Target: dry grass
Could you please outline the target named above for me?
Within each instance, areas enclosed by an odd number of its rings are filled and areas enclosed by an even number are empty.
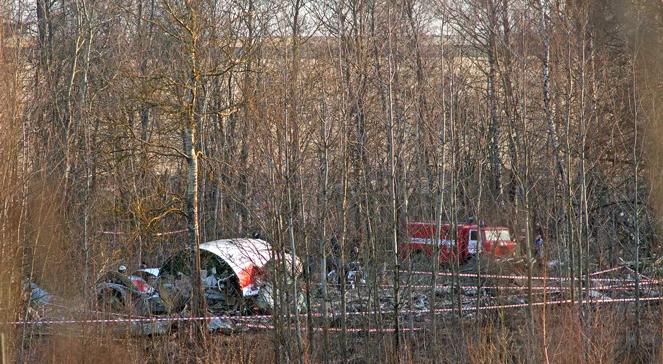
[[[603,306],[586,312],[582,324],[577,309],[570,307],[549,307],[546,312],[545,337],[541,310],[536,310],[531,336],[525,311],[504,311],[504,316],[494,313],[477,318],[466,318],[461,322],[451,318],[441,318],[436,341],[431,331],[418,332],[413,335],[404,334],[400,362],[411,363],[594,363],[641,363],[660,362],[661,328],[661,311],[659,306],[650,306],[643,311],[642,340],[640,347],[635,346],[633,305],[623,306]],[[294,352],[295,342],[277,338],[274,331],[255,331],[231,335],[213,334],[209,336],[207,346],[197,349],[185,329],[172,334],[150,337],[133,337],[125,332],[119,332],[94,326],[82,327],[64,327],[50,329],[50,335],[28,335],[26,361],[38,363],[172,363],[187,362],[210,363],[269,363],[275,360],[276,343],[280,343],[280,350],[283,355],[290,347]],[[394,362],[391,333],[381,334],[349,334],[347,352],[341,352],[340,334],[332,334],[329,361],[359,363]],[[323,362],[321,336],[316,334],[314,343],[310,343],[311,353],[304,356],[306,363]]]
[[[545,339],[540,309],[534,324],[534,335],[528,335],[527,321],[520,315],[508,315],[510,328],[506,329],[488,323],[482,327],[478,336],[468,337],[469,362],[478,363],[530,362],[537,363],[576,363],[580,362],[599,363],[639,363],[660,362],[660,354],[657,348],[660,344],[660,311],[656,306],[646,310],[646,324],[642,326],[642,341],[640,347],[636,347],[634,338],[635,322],[632,305],[627,307],[607,306],[586,311],[581,322],[580,314],[576,308],[566,307],[556,307],[548,309],[545,335]]]

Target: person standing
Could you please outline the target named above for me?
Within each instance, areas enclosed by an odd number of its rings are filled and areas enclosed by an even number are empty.
[[[543,264],[544,256],[544,242],[541,235],[537,234],[535,238],[534,244],[535,252],[536,259],[538,264],[541,265]]]

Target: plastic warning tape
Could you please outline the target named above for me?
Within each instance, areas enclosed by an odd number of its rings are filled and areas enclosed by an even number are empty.
[[[526,286],[480,286],[479,289],[489,289],[512,290],[526,290],[529,288]],[[432,288],[432,285],[401,285],[400,288],[401,290],[405,290],[409,288],[418,289],[423,289]],[[566,287],[552,286],[532,286],[533,290],[556,290]],[[452,285],[436,285],[435,288],[455,288],[458,286]],[[461,289],[477,289],[477,285],[473,286],[460,286]],[[394,285],[382,285],[379,287],[386,289],[393,289]]]
[[[346,332],[355,333],[359,332],[364,333],[388,333],[396,331],[394,328],[346,328],[345,330]],[[242,324],[243,327],[263,329],[274,330],[275,326],[268,324]],[[405,327],[403,328],[399,328],[399,332],[403,332],[418,331],[425,330],[421,327],[415,327],[411,328]],[[345,329],[336,327],[328,327],[326,331],[333,332],[341,332]],[[325,328],[317,326],[312,328],[315,331],[323,331]],[[290,326],[291,329],[296,329],[296,326]]]
[[[503,275],[487,274],[465,273],[438,272],[437,275],[448,276],[454,276],[476,278],[508,279],[521,280],[529,279],[530,277],[522,275]],[[632,279],[607,278],[590,278],[591,281],[604,282],[626,282],[635,281]],[[563,281],[570,281],[572,278],[564,277],[552,277],[532,276],[531,279],[534,280]],[[431,275],[433,272],[421,271],[400,271],[401,273],[405,273],[423,275]]]
[[[565,304],[576,304],[579,302],[567,299],[565,300],[559,300],[539,302],[512,304],[502,305],[480,306],[478,309],[479,311],[486,310],[492,310],[512,308],[520,308],[532,306],[562,305]],[[635,302],[637,298],[609,298],[607,299],[593,299],[583,300],[582,304],[622,303]],[[638,299],[641,301],[663,301],[663,297],[645,297]],[[457,311],[457,308],[444,308],[438,309],[432,312],[438,313]],[[468,311],[478,311],[476,307],[468,307],[466,306],[461,308],[461,311],[467,312]],[[421,313],[430,313],[432,310],[422,310]]]
[[[445,307],[433,310],[429,309],[413,310],[399,310],[399,314],[416,314],[445,313],[458,311],[458,307]],[[619,303],[632,302],[636,302],[635,298],[606,298],[602,299],[591,299],[583,300],[583,304]],[[518,303],[516,304],[490,305],[484,306],[479,306],[478,311],[529,307],[529,303]],[[577,303],[577,301],[573,301],[569,299],[558,300],[539,302],[533,302],[532,306],[560,305],[565,304]],[[385,315],[394,314],[393,310],[388,311],[374,311],[348,312],[346,316],[359,315],[369,315],[380,314]],[[461,311],[465,312],[472,311],[477,311],[476,300],[470,304],[466,304],[461,307]],[[663,301],[663,296],[661,297],[642,297],[639,301]],[[341,314],[333,313],[329,317],[336,317]]]
[[[151,323],[170,321],[197,321],[218,319],[243,320],[249,320],[262,319],[268,316],[237,316],[225,315],[223,316],[189,317],[165,317],[143,318],[92,319],[74,320],[52,320],[30,321],[20,321],[6,322],[3,324],[14,325],[52,325],[75,324],[95,324],[118,323],[130,323],[134,322]],[[462,312],[529,307],[530,306],[540,306],[570,304],[575,304],[578,302],[567,299],[565,300],[559,300],[539,302],[500,305],[478,306],[480,307],[466,305],[460,308]],[[621,303],[632,302],[636,302],[636,298],[605,298],[601,299],[593,299],[583,300],[583,304]],[[403,310],[398,312],[402,314],[425,313],[440,313],[453,312],[459,310],[456,308],[440,308],[433,310],[428,309],[418,310]],[[385,314],[393,314],[395,311],[361,311],[359,312],[348,312],[347,316],[356,315]],[[643,302],[652,301],[663,301],[663,297],[643,297],[638,300]],[[313,316],[321,316],[321,314],[317,313]]]
[[[618,266],[620,267],[616,267],[599,271],[594,272],[589,274],[589,276],[593,276],[603,274],[614,271],[620,270],[626,268],[623,266]]]
[[[216,316],[194,317],[176,317],[168,316],[170,317],[132,318],[100,319],[81,319],[59,320],[47,320],[25,321],[20,321],[8,322],[5,324],[16,325],[47,325],[70,324],[95,324],[118,323],[130,323],[134,322],[151,323],[170,321],[196,321],[220,319],[232,319],[240,316]]]
[[[445,307],[432,310],[428,309],[416,310],[399,310],[399,314],[416,314],[445,313],[458,311],[458,307]],[[519,303],[517,304],[489,305],[485,306],[479,306],[479,311],[486,310],[517,308],[528,307],[529,303]],[[615,303],[636,301],[635,299],[628,298],[626,299],[596,299],[583,301],[583,304],[600,303]],[[532,306],[553,305],[569,304],[574,302],[569,299],[565,300],[558,300],[532,303]],[[461,307],[461,311],[465,312],[472,311],[477,311],[476,300],[469,304],[465,304]],[[379,313],[384,314],[393,314],[395,311],[374,311],[370,312],[364,312],[352,313],[354,314],[362,314],[366,315]],[[658,301],[663,300],[663,297],[656,297],[652,298],[641,298],[640,301]]]
[[[635,282],[631,281],[622,281],[622,284],[603,285],[588,288],[592,290],[618,290],[633,289]],[[570,286],[551,285],[545,286],[536,285],[538,286],[531,286],[532,290],[571,290]],[[528,286],[481,286],[478,288],[487,289],[514,290],[528,290]],[[427,289],[433,287],[430,285],[400,285],[401,290],[405,290],[409,288],[416,289]],[[653,286],[661,282],[656,280],[652,280],[650,281],[641,281],[639,286]],[[452,285],[436,285],[435,288],[455,288],[458,286]],[[461,289],[476,289],[477,285],[466,285],[464,286],[460,286]],[[384,284],[379,287],[381,288],[386,289],[393,289],[394,285]]]
[[[18,321],[5,323],[12,325],[52,325],[75,324],[95,324],[118,323],[132,323],[136,322],[147,323],[165,322],[186,321],[201,321],[206,320],[221,319],[225,318],[240,321],[241,323],[236,325],[242,327],[247,327],[269,329],[274,329],[273,325],[265,323],[255,322],[258,319],[263,319],[259,316],[209,316],[207,317],[170,317],[152,318],[146,319],[142,318],[122,319],[103,319],[81,320],[54,320],[32,321]],[[388,332],[394,329],[366,329],[348,328],[347,332]],[[368,314],[371,312],[356,312],[352,313],[348,313],[348,316],[359,314]],[[329,328],[329,331],[340,331],[343,329],[337,328]],[[416,331],[422,328],[415,328]],[[387,314],[390,312],[381,312]],[[322,329],[317,326],[316,329]]]
[[[196,317],[168,316],[164,317],[135,317],[125,318],[103,319],[80,319],[58,320],[43,320],[21,321],[17,321],[0,323],[0,325],[46,325],[69,324],[103,324],[139,322],[144,323],[169,322],[182,321],[194,321],[213,320],[217,319],[224,320],[250,320],[271,319],[273,315],[253,315],[251,316],[219,315],[214,316]],[[313,316],[323,316],[319,313],[312,313]],[[303,312],[300,316],[306,315]],[[294,314],[290,316],[295,316]]]
[[[158,236],[163,236],[177,234],[189,231],[186,229],[181,229],[179,230],[155,233],[151,235]],[[130,232],[112,231],[98,231],[99,234],[108,235],[130,235],[135,234]]]
[[[641,275],[640,276],[645,279],[640,279],[642,280],[649,281],[653,281],[652,279],[640,273],[638,273],[634,270],[629,267],[625,266],[624,267],[624,268],[637,275]]]

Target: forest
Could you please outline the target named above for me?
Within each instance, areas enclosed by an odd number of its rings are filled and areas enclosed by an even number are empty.
[[[663,246],[659,241],[663,210],[663,112],[657,103],[663,100],[663,2],[656,0],[161,0],[0,0],[0,363],[122,362],[335,363],[544,363],[662,362],[663,354]],[[207,242],[243,238],[267,243],[270,262],[261,271],[269,285],[270,308],[244,315],[245,308],[213,312],[205,280],[191,279],[182,309],[159,316],[138,314],[134,305],[112,313],[103,307],[100,291],[108,272],[162,267],[154,287],[166,301],[162,276],[177,252],[187,252],[182,261],[191,277],[211,275]],[[465,250],[460,225],[480,230],[500,226],[517,247],[506,259]],[[155,317],[178,322],[163,333],[137,336],[133,327]],[[428,226],[429,255],[411,253],[415,222]],[[227,329],[212,331],[212,316],[233,322]],[[35,308],[36,285],[53,299]],[[437,260],[448,242],[452,258]]]

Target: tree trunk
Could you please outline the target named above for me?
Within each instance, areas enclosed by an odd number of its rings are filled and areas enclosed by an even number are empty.
[[[202,285],[201,272],[199,224],[198,189],[199,179],[198,153],[194,144],[196,127],[194,123],[188,127],[184,132],[184,146],[187,156],[187,178],[186,201],[186,215],[189,247],[191,254],[191,282],[192,286],[191,309],[191,313],[192,317],[202,317],[206,314],[205,302]],[[206,331],[206,320],[200,321],[196,320],[193,326],[203,338]]]
[[[487,81],[487,91],[490,113],[490,131],[489,135],[490,141],[489,148],[489,152],[492,171],[492,190],[495,201],[499,203],[503,198],[503,190],[501,178],[501,154],[500,141],[501,127],[497,107],[496,84],[497,60],[496,53],[497,13],[496,7],[493,0],[488,0],[488,40],[487,49],[489,70]]]
[[[400,266],[398,248],[398,226],[396,196],[396,168],[394,138],[394,110],[393,79],[394,69],[392,37],[393,28],[391,11],[393,11],[389,5],[387,10],[388,24],[388,90],[387,141],[389,166],[390,217],[390,236],[392,248],[393,279],[394,309],[393,336],[394,358],[396,362],[400,362],[400,326],[399,321],[400,311]]]
[[[188,91],[187,118],[184,130],[184,147],[187,163],[187,175],[186,206],[185,213],[187,222],[188,240],[191,256],[191,283],[192,287],[191,308],[192,317],[203,317],[206,313],[206,304],[203,292],[201,273],[199,215],[199,152],[196,146],[198,117],[198,94],[200,86],[200,73],[197,56],[197,34],[193,33],[191,37],[190,59],[191,63],[190,78],[191,83]],[[201,340],[202,345],[206,339],[207,320],[196,321],[192,327],[196,330],[196,337]],[[196,28],[198,24],[194,24],[192,28]]]

